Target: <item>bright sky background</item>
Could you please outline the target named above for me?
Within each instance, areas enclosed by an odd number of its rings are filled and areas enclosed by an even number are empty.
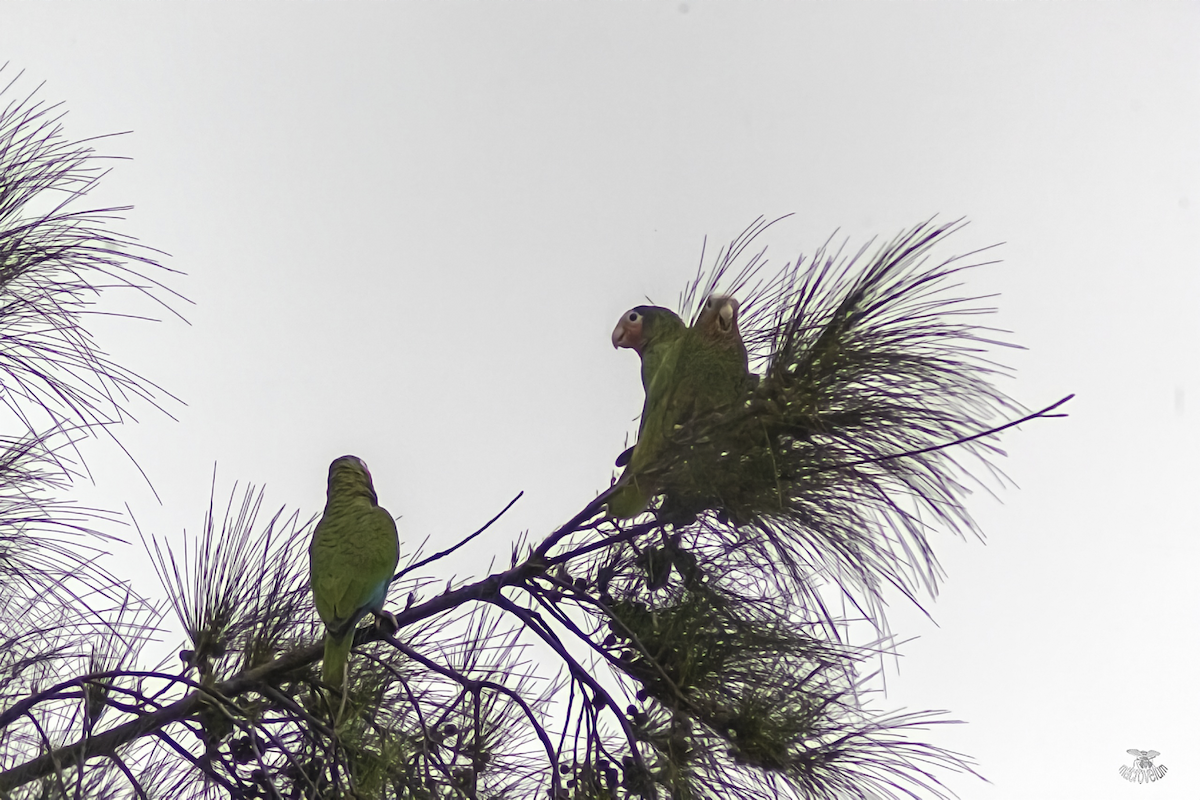
[[[27,73],[6,100],[46,82],[40,97],[65,104],[69,137],[133,130],[100,148],[134,160],[117,164],[94,201],[137,205],[120,228],[169,253],[190,324],[97,321],[92,329],[111,354],[187,402],[168,405],[178,423],[148,409],[119,435],[155,483],[162,506],[115,447],[98,444],[87,451],[97,482],[79,497],[119,509],[127,501],[144,529],[172,539],[200,529],[215,461],[219,498],[237,481],[268,484],[267,506],[321,510],[328,461],[347,452],[364,457],[407,542],[446,546],[477,527],[522,489],[527,494],[501,523],[447,569],[480,577],[525,528],[540,537],[603,489],[642,402],[636,356],[613,350],[608,336],[620,313],[648,297],[671,306],[694,273],[704,235],[720,246],[760,215],[797,214],[765,236],[777,264],[811,252],[838,229],[856,245],[938,215],[973,221],[936,251],[946,256],[1003,241],[1002,264],[972,274],[970,290],[1003,293],[993,322],[1030,350],[1000,354],[1018,373],[1004,388],[1034,409],[1075,391],[1069,419],[1035,422],[1006,437],[1004,469],[1019,486],[969,500],[989,544],[938,537],[948,579],[927,620],[901,601],[889,617],[899,638],[916,637],[889,678],[888,707],[943,708],[970,724],[933,730],[931,741],[975,757],[987,779],[949,778],[963,798],[1195,797],[1200,792],[1196,490],[1200,377],[1200,3],[797,3],[2,4],[0,79]],[[1127,748],[1157,749],[1170,774],[1150,790],[1119,778]],[[133,547],[117,563],[150,595],[161,590]],[[155,312],[144,304],[117,302],[105,307]]]

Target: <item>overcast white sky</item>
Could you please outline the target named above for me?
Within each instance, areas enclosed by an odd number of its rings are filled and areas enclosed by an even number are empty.
[[[181,397],[177,423],[149,411],[120,435],[156,484],[162,506],[111,446],[87,451],[98,482],[79,496],[115,508],[128,501],[144,529],[172,537],[200,528],[215,460],[220,495],[236,480],[268,484],[268,504],[321,510],[327,462],[347,452],[363,456],[406,541],[445,546],[478,526],[521,489],[527,496],[452,569],[480,576],[524,528],[539,537],[604,488],[642,400],[636,358],[608,341],[617,316],[646,297],[671,306],[695,269],[703,236],[724,244],[757,216],[797,212],[765,237],[779,264],[819,246],[838,227],[857,244],[937,215],[973,220],[937,252],[947,255],[1003,241],[1001,265],[974,273],[969,289],[1002,292],[996,322],[1030,350],[1002,354],[1019,372],[1005,388],[1031,408],[1076,392],[1069,419],[1034,423],[1007,437],[1005,469],[1019,487],[969,501],[989,544],[939,538],[948,581],[931,609],[936,626],[899,601],[890,620],[907,645],[899,674],[889,675],[889,707],[944,708],[970,724],[931,731],[932,741],[975,757],[990,783],[950,777],[963,798],[1195,797],[1200,792],[1196,517],[1200,328],[1200,3],[798,3],[46,4],[0,3],[0,61],[26,73],[17,95],[44,80],[43,99],[65,102],[70,137],[133,130],[101,148],[134,160],[117,164],[95,201],[136,204],[122,229],[169,253],[190,323],[97,322],[94,331],[113,356]],[[1128,748],[1157,749],[1170,774],[1150,789],[1118,777]],[[122,551],[144,592],[160,591],[131,551]]]

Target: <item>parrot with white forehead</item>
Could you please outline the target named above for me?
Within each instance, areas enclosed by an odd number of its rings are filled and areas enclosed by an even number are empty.
[[[738,300],[726,295],[710,295],[695,322],[689,329],[673,311],[653,306],[640,306],[625,313],[613,333],[613,346],[635,349],[642,359],[642,378],[646,396],[637,442],[608,505],[608,515],[625,519],[643,512],[658,486],[655,481],[643,473],[663,451],[670,435],[689,420],[733,405],[741,399],[749,380],[748,355],[738,327]]]
[[[612,334],[613,348],[629,348],[638,353],[642,364],[641,374],[644,390],[649,392],[654,375],[674,344],[687,329],[683,321],[674,311],[658,306],[638,306],[628,311],[622,316]]]
[[[664,440],[661,426],[664,419],[664,405],[670,398],[669,388],[675,366],[679,343],[687,329],[681,318],[669,309],[656,306],[638,306],[623,314],[612,334],[614,348],[629,348],[637,352],[641,360],[641,374],[645,397],[636,444],[627,457],[624,453],[617,461],[626,468],[608,501],[609,516],[626,518],[635,516],[645,509],[654,489],[652,483],[638,473],[658,454]]]
[[[336,458],[329,466],[326,506],[314,531],[310,545],[310,582],[317,611],[326,629],[322,681],[341,689],[346,683],[348,658],[358,622],[368,613],[383,615],[383,606],[399,558],[399,542],[396,524],[390,514],[379,505],[370,473],[365,463],[355,455]]]
[[[714,294],[708,298],[698,318],[689,330],[689,345],[680,357],[684,374],[680,379],[692,383],[697,397],[696,412],[703,413],[721,408],[740,400],[749,379],[748,352],[738,327],[739,302],[731,296]]]

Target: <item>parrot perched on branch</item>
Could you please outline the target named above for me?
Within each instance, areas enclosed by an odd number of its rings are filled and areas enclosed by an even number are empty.
[[[610,517],[631,518],[642,512],[659,486],[660,480],[645,473],[659,465],[655,463],[676,431],[694,419],[732,407],[742,397],[749,383],[748,355],[737,325],[738,301],[730,296],[714,295],[708,298],[695,323],[687,329],[678,316],[666,309],[642,306],[625,313],[613,334],[613,346],[634,348],[642,358],[642,375],[646,396],[638,438],[616,489],[607,504]]]
[[[390,514],[379,506],[369,470],[362,460],[354,456],[342,456],[331,463],[328,476],[327,501],[322,517],[316,526],[310,545],[310,582],[317,611],[326,628],[322,681],[341,689],[346,683],[346,666],[357,624],[369,612],[381,616],[384,601],[398,562],[399,546],[397,528]]]
[[[639,306],[625,312],[611,335],[614,348],[627,348],[635,350],[641,359],[641,374],[645,397],[636,444],[630,453],[618,459],[618,465],[626,467],[608,503],[608,512],[611,516],[625,518],[635,516],[644,509],[650,498],[650,485],[638,477],[639,469],[651,460],[662,441],[661,423],[664,403],[668,398],[679,342],[688,329],[678,315],[668,309],[655,306]]]

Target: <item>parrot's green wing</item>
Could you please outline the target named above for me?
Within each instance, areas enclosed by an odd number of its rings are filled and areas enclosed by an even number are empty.
[[[663,405],[667,401],[679,345],[687,330],[681,318],[669,309],[653,306],[639,306],[625,313],[613,334],[614,346],[635,348],[641,359],[641,371],[645,397],[636,444],[630,454],[619,459],[625,470],[608,500],[607,508],[610,516],[625,518],[635,516],[646,507],[653,489],[652,482],[640,478],[637,465],[649,462],[661,445],[661,425]]]
[[[368,613],[380,613],[398,562],[399,543],[396,525],[390,514],[378,505],[370,474],[363,462],[354,456],[342,456],[330,465],[326,510],[315,528],[310,547],[310,582],[317,611],[326,628],[323,682],[342,687],[346,677],[345,668],[357,624]]]

